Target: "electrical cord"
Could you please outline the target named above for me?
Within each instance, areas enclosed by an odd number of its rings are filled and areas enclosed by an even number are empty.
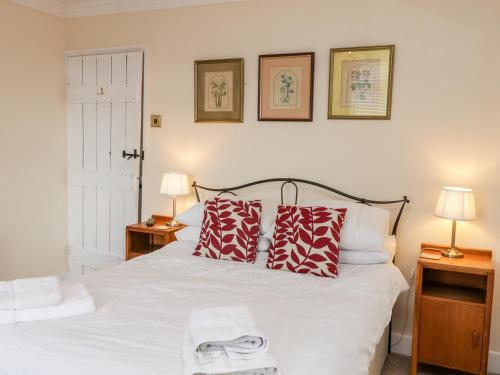
[[[427,250],[442,251],[443,249],[444,248],[433,247],[427,247],[420,249],[423,250]]]
[[[418,261],[418,257],[416,263],[415,261],[415,266],[412,271],[409,282],[409,288],[407,292],[405,307],[404,320],[403,325],[399,339],[395,342],[391,344],[391,348],[392,348],[398,345],[402,342],[405,333],[408,320],[409,308],[411,287],[413,286],[415,280],[416,270],[416,266]]]

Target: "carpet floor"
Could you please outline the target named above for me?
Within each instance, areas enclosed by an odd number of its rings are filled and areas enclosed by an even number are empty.
[[[410,368],[410,357],[393,353],[388,356],[381,375],[404,375],[409,374]],[[459,375],[466,374],[455,370],[448,370],[425,365],[420,365],[418,373],[420,375]]]

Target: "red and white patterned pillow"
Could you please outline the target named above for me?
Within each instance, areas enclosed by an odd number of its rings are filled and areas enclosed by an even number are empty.
[[[322,207],[281,206],[278,209],[273,240],[268,259],[267,267],[271,269],[281,269],[299,273],[311,273],[315,275],[337,278],[338,273],[337,268],[339,253],[340,234],[347,210]]]
[[[258,241],[260,220],[262,209],[261,201],[238,201],[220,198],[205,201],[204,211],[204,215],[199,242],[195,249],[193,255],[206,257],[215,259],[239,261],[243,262],[254,263],[256,258],[256,253]]]

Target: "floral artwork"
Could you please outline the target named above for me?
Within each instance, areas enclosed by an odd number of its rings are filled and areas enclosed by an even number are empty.
[[[301,107],[301,91],[302,69],[299,65],[298,67],[273,67],[270,71],[271,77],[273,84],[269,86],[270,90],[270,102],[269,107],[277,109],[280,108],[296,109]]]
[[[339,253],[340,234],[346,213],[346,209],[334,209],[322,207],[279,206],[272,244],[268,258],[267,267],[271,269],[291,271],[297,273],[309,273],[320,276],[337,277],[338,273],[337,268]]]
[[[259,226],[262,209],[262,205],[260,201],[237,201],[228,199],[214,198],[205,202],[204,215],[199,242],[195,249],[193,255],[198,256],[202,256],[214,259],[254,263],[256,259],[256,253],[259,234]]]
[[[294,90],[297,84],[297,80],[293,72],[289,71],[283,71],[279,73],[279,78],[281,82],[280,89],[280,101],[282,104],[286,104],[290,103],[292,97],[294,97],[296,93]]]
[[[309,52],[307,53],[273,55],[262,55],[259,59],[259,121],[312,121],[312,111],[314,67],[314,53]]]
[[[342,79],[342,93],[341,102],[343,106],[366,105],[376,105],[378,102],[378,84],[380,77],[380,60],[367,60],[365,61],[343,61],[342,66],[342,73],[344,76]]]
[[[328,118],[333,119],[390,119],[391,113],[393,60],[394,56],[394,45],[386,46],[362,47],[330,49],[330,74]]]
[[[233,75],[231,71],[225,72],[209,72],[205,73],[205,111],[232,111],[232,105]]]
[[[228,90],[228,81],[222,76],[217,76],[209,81],[210,91],[211,96],[216,108],[222,108],[222,99],[227,98]]]
[[[200,123],[239,123],[243,122],[243,82],[244,76],[243,63],[243,59],[238,58],[236,59],[209,60],[195,61],[195,122]]]

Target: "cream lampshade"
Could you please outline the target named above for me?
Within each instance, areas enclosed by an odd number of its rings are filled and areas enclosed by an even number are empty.
[[[175,219],[176,215],[176,196],[181,195],[185,195],[189,194],[189,189],[188,178],[186,174],[175,172],[171,172],[169,173],[165,173],[163,176],[160,189],[160,194],[164,195],[168,195],[173,197],[173,211],[172,220],[166,224],[173,227],[180,225],[179,222]]]
[[[452,235],[451,246],[449,250],[443,251],[443,255],[456,258],[459,257],[463,257],[463,253],[455,249],[456,221],[473,220],[476,218],[476,212],[474,192],[472,189],[453,187],[443,187],[438,200],[435,211],[436,216],[451,220],[453,221],[452,228]]]

